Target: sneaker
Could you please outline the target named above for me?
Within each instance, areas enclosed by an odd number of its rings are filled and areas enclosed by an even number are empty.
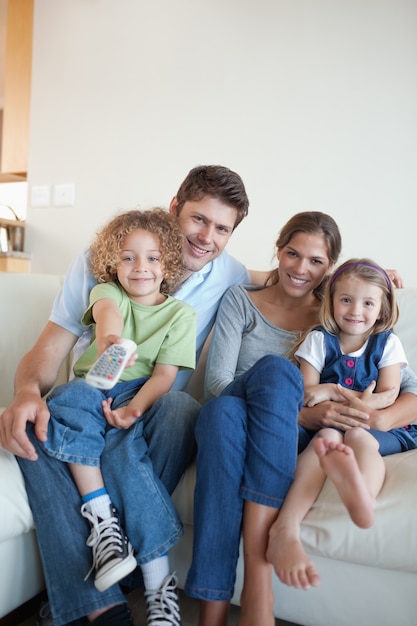
[[[110,505],[111,517],[104,519],[93,514],[88,509],[85,503],[81,508],[81,513],[89,522],[91,526],[91,532],[86,542],[86,544],[93,549],[93,564],[85,579],[89,577],[93,570],[95,570],[95,578],[94,583],[96,588],[100,591],[104,591],[114,584],[121,580],[135,569],[137,565],[136,559],[133,554],[133,548],[121,528],[119,519],[115,508]]]
[[[39,610],[36,617],[36,622],[37,626],[54,626],[54,622],[52,616],[50,608],[49,601],[46,600],[41,602]]]
[[[181,626],[181,622],[177,591],[177,579],[175,575],[169,575],[164,580],[161,587],[155,591],[145,591],[146,604],[147,626]]]
[[[49,601],[47,600],[41,601],[39,610],[36,617],[36,626],[54,626],[54,621],[51,613]],[[82,618],[71,622],[69,626],[87,626],[91,623],[86,618]]]

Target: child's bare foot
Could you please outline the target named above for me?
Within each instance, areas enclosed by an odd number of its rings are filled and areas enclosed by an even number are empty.
[[[353,450],[348,446],[342,443],[338,443],[318,437],[314,440],[314,447],[319,459],[321,467],[328,477],[333,481],[342,501],[346,507],[350,515],[353,522],[361,528],[368,528],[373,525],[375,503],[371,497],[358,466]]]
[[[320,585],[320,576],[314,565],[305,552],[299,538],[293,531],[283,527],[277,528],[270,534],[268,546],[266,553],[266,558],[273,566],[277,576],[282,583],[300,589],[308,590],[311,587],[316,587]]]

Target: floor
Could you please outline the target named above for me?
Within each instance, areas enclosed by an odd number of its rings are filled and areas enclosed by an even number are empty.
[[[182,626],[197,626],[198,622],[198,601],[186,596],[180,591],[180,601],[182,620]],[[138,590],[129,594],[129,603],[135,622],[135,626],[146,626],[145,607],[142,592]],[[230,612],[230,618],[227,626],[236,626],[238,622],[239,612],[239,608],[232,605]],[[17,625],[20,626],[36,626],[36,615]],[[297,626],[288,622],[276,619],[276,626]]]

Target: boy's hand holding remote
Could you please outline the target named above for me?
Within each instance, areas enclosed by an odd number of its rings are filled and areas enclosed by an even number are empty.
[[[125,367],[132,364],[136,360],[137,356],[136,352],[137,346],[132,340],[119,338],[116,343],[113,343],[104,351],[86,374],[86,382],[91,385],[101,389],[111,389],[118,381]]]

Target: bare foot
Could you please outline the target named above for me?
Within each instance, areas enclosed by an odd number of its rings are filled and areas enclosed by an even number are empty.
[[[299,538],[290,530],[286,528],[280,528],[270,536],[266,556],[267,560],[273,565],[276,574],[281,582],[289,586],[306,590],[312,587],[316,587],[320,585],[320,576],[314,565],[305,552]]]
[[[317,437],[314,441],[314,447],[319,459],[321,467],[328,477],[333,481],[341,499],[348,511],[353,522],[361,528],[368,528],[373,525],[375,503],[371,497],[358,466],[353,450],[347,445],[330,441]]]
[[[242,592],[240,600],[240,613],[238,622],[238,626],[259,626],[260,623],[263,626],[275,626],[275,619],[273,611],[273,594],[266,593],[266,595],[262,592],[258,594],[244,586]],[[269,577],[271,578],[272,571]]]

